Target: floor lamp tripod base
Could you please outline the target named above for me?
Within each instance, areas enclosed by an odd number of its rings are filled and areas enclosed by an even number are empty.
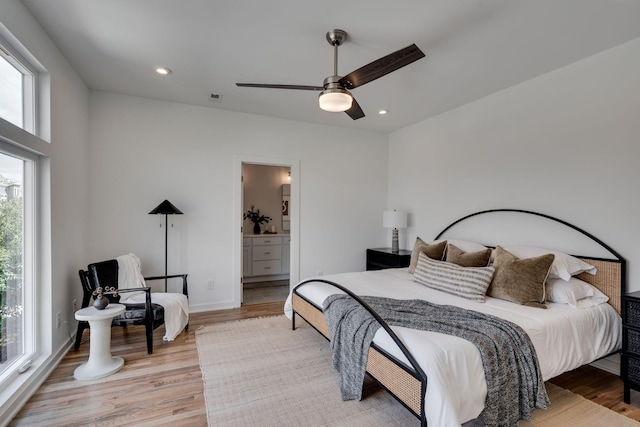
[[[168,284],[167,285],[168,265],[168,214],[165,214],[165,272],[165,276],[164,280],[165,284],[165,293],[167,292]]]

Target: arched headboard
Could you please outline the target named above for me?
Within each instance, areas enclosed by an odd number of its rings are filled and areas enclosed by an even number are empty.
[[[474,217],[491,214],[508,212],[511,213],[536,216],[562,225],[584,236],[594,242],[612,255],[612,258],[604,257],[596,257],[586,256],[579,254],[571,254],[597,267],[597,274],[593,275],[585,273],[580,274],[577,277],[591,284],[600,290],[609,297],[609,304],[614,307],[618,313],[621,313],[621,297],[626,291],[626,260],[614,249],[592,234],[568,222],[543,213],[517,209],[491,209],[473,213],[456,220],[448,225],[436,236],[435,240],[443,239],[445,234],[457,225]],[[501,243],[499,242],[482,242],[489,243],[493,246]]]

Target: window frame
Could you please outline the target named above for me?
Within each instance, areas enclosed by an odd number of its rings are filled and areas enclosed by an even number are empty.
[[[26,336],[23,355],[11,363],[11,367],[4,372],[0,386],[0,417],[13,417],[19,408],[35,391],[43,379],[42,374],[48,370],[51,361],[60,357],[60,351],[53,352],[53,338],[50,332],[53,326],[51,300],[51,210],[50,189],[51,165],[50,120],[51,116],[50,105],[51,76],[44,66],[0,23],[0,43],[2,47],[1,55],[13,64],[19,64],[27,81],[23,83],[23,113],[25,117],[22,128],[0,117],[0,147],[6,153],[26,160],[23,186],[31,186],[32,192],[27,195],[26,189],[23,194],[25,232],[23,236],[24,251],[23,278],[25,282],[24,305],[30,304],[33,313],[25,314],[24,332]]]
[[[22,74],[22,124],[21,128],[34,135],[38,135],[39,130],[37,125],[38,121],[38,73],[35,67],[18,52],[4,39],[0,36],[0,55]]]
[[[26,371],[31,362],[40,353],[38,337],[38,307],[41,302],[38,296],[37,273],[37,237],[38,233],[37,226],[37,207],[39,156],[33,153],[6,142],[0,136],[0,154],[11,156],[24,161],[22,190],[23,204],[23,278],[23,326],[23,354],[8,365],[0,376],[0,389],[16,380],[18,376]]]

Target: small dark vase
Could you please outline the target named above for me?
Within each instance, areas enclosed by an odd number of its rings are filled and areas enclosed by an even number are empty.
[[[109,303],[109,299],[103,296],[102,298],[98,298],[94,299],[94,307],[98,310],[102,310],[106,308]]]
[[[254,223],[254,225],[253,230],[254,234],[260,234],[260,224],[258,223]]]

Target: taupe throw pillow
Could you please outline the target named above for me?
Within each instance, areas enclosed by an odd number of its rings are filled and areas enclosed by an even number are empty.
[[[447,245],[446,257],[445,261],[453,263],[463,267],[483,267],[488,266],[492,250],[488,248],[484,250],[471,252],[466,252],[451,243]]]
[[[496,256],[493,264],[496,269],[490,286],[487,291],[487,295],[492,297],[514,302],[523,305],[541,308],[547,308],[545,304],[545,283],[548,277],[551,265],[554,259],[553,253],[531,258],[520,259],[499,246],[496,249]]]
[[[444,241],[432,244],[428,244],[419,237],[417,237],[414,246],[412,253],[409,267],[408,272],[413,274],[415,270],[418,260],[419,255],[421,252],[425,253],[428,257],[439,261],[443,259],[444,253],[446,247],[447,241]]]

